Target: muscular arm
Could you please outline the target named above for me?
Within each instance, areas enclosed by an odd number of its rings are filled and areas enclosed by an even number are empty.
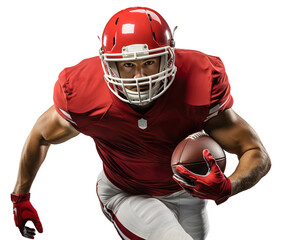
[[[80,133],[73,128],[71,124],[70,124],[65,120],[58,114],[53,105],[39,118],[32,129],[30,134],[27,139],[23,148],[20,163],[17,181],[14,189],[14,193],[19,194],[25,194],[29,193],[32,183],[39,169],[45,158],[50,145],[53,144],[58,144],[66,141],[78,135]]]
[[[267,174],[271,166],[271,161],[264,147],[255,131],[251,128],[249,124],[239,116],[231,109],[229,109],[210,120],[208,122],[204,130],[223,147],[227,152],[236,154],[239,160],[239,163],[233,174],[229,178],[232,184],[232,195],[233,195],[250,188],[256,184],[261,178]]]

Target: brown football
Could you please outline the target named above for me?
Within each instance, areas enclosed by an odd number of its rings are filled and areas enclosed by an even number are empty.
[[[173,173],[179,176],[179,174],[176,169],[176,165],[182,165],[190,171],[196,174],[203,175],[208,174],[209,167],[203,157],[203,150],[208,149],[211,153],[216,161],[221,170],[224,172],[226,165],[226,156],[224,151],[218,143],[213,139],[205,133],[201,131],[190,135],[179,143],[172,154],[171,165]]]

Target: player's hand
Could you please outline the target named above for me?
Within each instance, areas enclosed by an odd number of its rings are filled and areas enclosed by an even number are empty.
[[[27,227],[25,225],[28,220],[32,221],[36,228],[39,233],[42,233],[43,231],[42,225],[38,216],[37,212],[30,202],[30,194],[20,195],[12,193],[11,195],[11,199],[13,203],[13,210],[15,223],[16,225],[19,229],[22,235],[27,238],[34,239],[35,233],[35,229]]]
[[[183,178],[174,174],[173,179],[183,188],[193,196],[203,199],[210,199],[215,200],[216,204],[220,204],[226,201],[231,195],[231,188],[232,190],[231,182],[223,173],[220,169],[215,160],[210,152],[206,148],[203,152],[204,159],[209,163],[210,171],[205,175],[197,175],[189,171],[184,167],[180,165],[176,166],[177,171],[183,176]]]

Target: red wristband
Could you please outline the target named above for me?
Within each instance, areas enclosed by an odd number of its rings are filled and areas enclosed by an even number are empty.
[[[12,193],[11,196],[11,201],[15,204],[25,202],[30,200],[30,193],[26,194],[18,194]]]

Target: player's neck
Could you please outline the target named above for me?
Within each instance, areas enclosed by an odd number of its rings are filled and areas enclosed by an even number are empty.
[[[135,111],[143,115],[144,114],[149,110],[152,108],[156,101],[152,101],[151,103],[144,105],[140,106],[142,105],[138,105],[130,104],[128,105]]]

